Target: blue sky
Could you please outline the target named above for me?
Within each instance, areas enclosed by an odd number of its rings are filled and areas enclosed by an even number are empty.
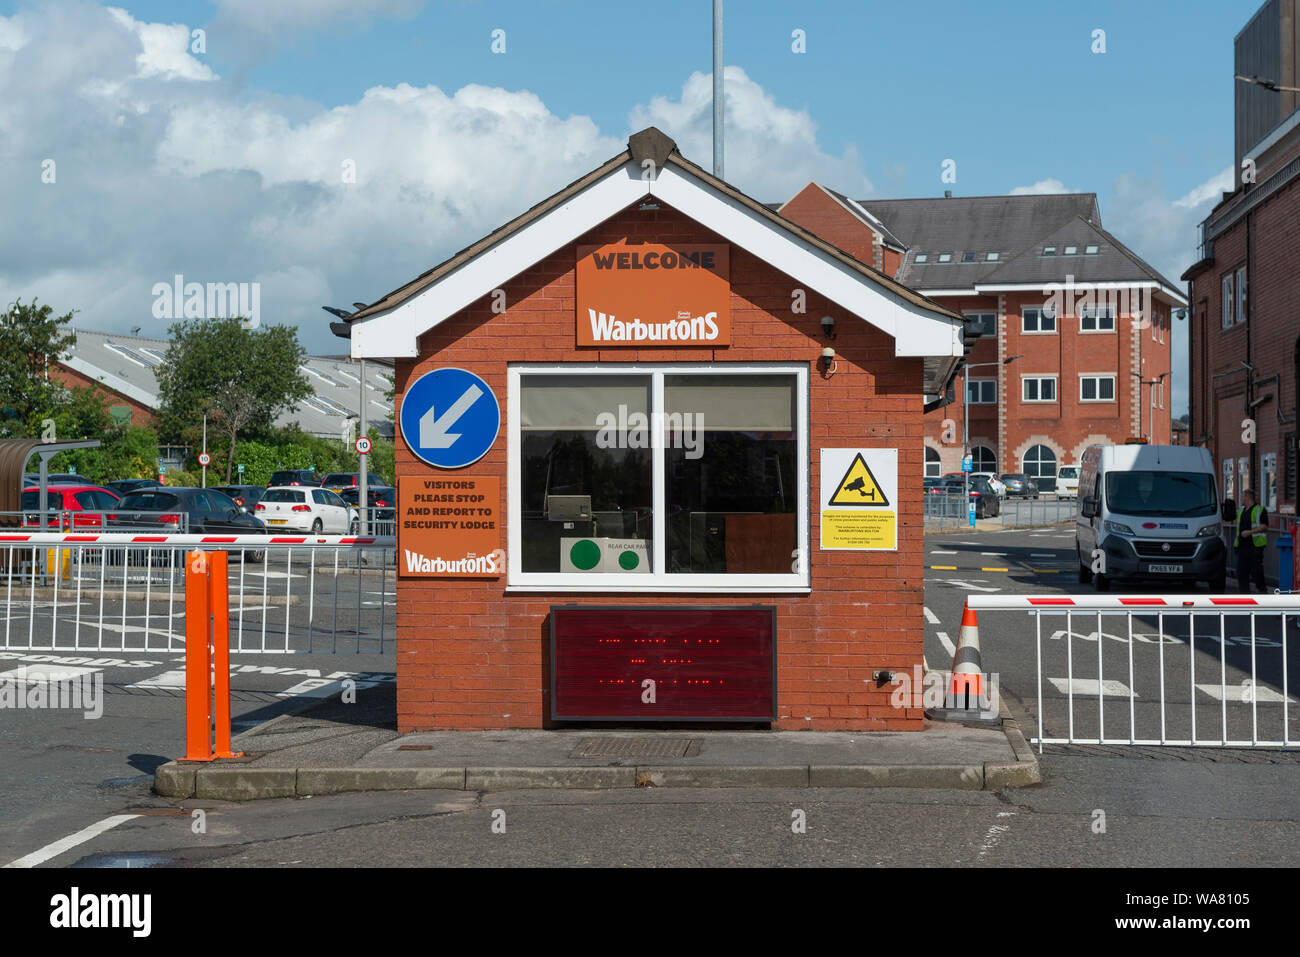
[[[261,281],[264,321],[293,321],[312,350],[336,349],[318,305],[373,300],[618,151],[631,131],[652,122],[676,138],[687,156],[709,166],[710,2],[629,3],[378,0],[234,0],[100,3],[48,0],[40,4],[0,2],[0,140],[0,163],[22,169],[53,156],[64,188],[33,196],[25,174],[5,177],[0,200],[19,213],[0,234],[0,295],[41,296],[88,328],[164,330],[150,317],[148,288],[178,271],[198,281]],[[979,195],[1024,190],[1097,192],[1105,226],[1174,280],[1192,259],[1195,225],[1211,208],[1232,161],[1232,38],[1258,8],[1258,0],[1157,0],[1071,4],[953,0],[888,4],[873,2],[731,2],[727,9],[728,178],[761,200],[783,200],[811,177],[856,196]],[[360,189],[340,186],[335,170],[344,159],[356,162]],[[957,183],[939,181],[944,159],[957,162]],[[204,53],[188,49],[192,28],[206,31]],[[51,224],[27,231],[12,229],[27,214]],[[505,30],[505,54],[492,53],[492,30]],[[807,53],[790,50],[795,29],[805,31]],[[1175,412],[1183,411],[1187,383],[1175,382]],[[1091,52],[1098,29],[1105,31],[1105,53]]]

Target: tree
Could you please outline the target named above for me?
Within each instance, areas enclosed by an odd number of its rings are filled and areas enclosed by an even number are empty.
[[[165,440],[198,445],[204,410],[227,440],[226,483],[230,481],[238,440],[245,431],[267,431],[277,415],[313,393],[299,369],[306,356],[293,327],[268,326],[247,330],[239,317],[223,319],[194,320],[175,324],[170,329],[171,341],[165,362],[158,371],[160,432]]]
[[[19,299],[0,315],[0,431],[4,437],[37,437],[43,433],[42,422],[68,402],[67,390],[58,382],[48,377],[48,371],[75,342],[75,336],[59,328],[72,320],[73,312],[54,319],[50,305],[40,305],[35,298],[29,305]]]

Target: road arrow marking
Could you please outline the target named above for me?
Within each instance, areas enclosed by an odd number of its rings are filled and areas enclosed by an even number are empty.
[[[444,449],[448,448],[462,436],[458,433],[452,434],[446,431],[455,424],[484,393],[477,384],[471,384],[464,394],[451,405],[441,416],[437,416],[436,409],[432,406],[420,417],[418,425],[420,446],[425,448]]]

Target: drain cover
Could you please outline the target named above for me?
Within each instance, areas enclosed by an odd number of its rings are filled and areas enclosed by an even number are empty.
[[[583,738],[569,756],[577,758],[588,757],[687,757],[699,754],[701,742],[697,739],[652,737]]]

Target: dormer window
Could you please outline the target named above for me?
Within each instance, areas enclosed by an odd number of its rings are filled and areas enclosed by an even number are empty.
[[[994,262],[1000,259],[1000,252],[988,252],[986,255],[986,261],[990,262]]]
[[[961,263],[972,263],[976,262],[977,256],[976,252],[972,251],[965,251],[962,255]]]
[[[952,253],[939,253],[938,255],[937,262],[942,263],[948,263],[952,261]]]
[[[1078,255],[1078,245],[1066,245],[1063,251],[1063,255],[1069,256]]]
[[[1043,248],[1042,256],[1057,256],[1057,246],[1053,245],[1048,245]]]
[[[917,253],[914,261],[918,264],[923,264],[928,262],[928,253]]]
[[[1085,255],[1097,255],[1099,252],[1099,245],[1095,244],[1089,244],[1085,246]]]

